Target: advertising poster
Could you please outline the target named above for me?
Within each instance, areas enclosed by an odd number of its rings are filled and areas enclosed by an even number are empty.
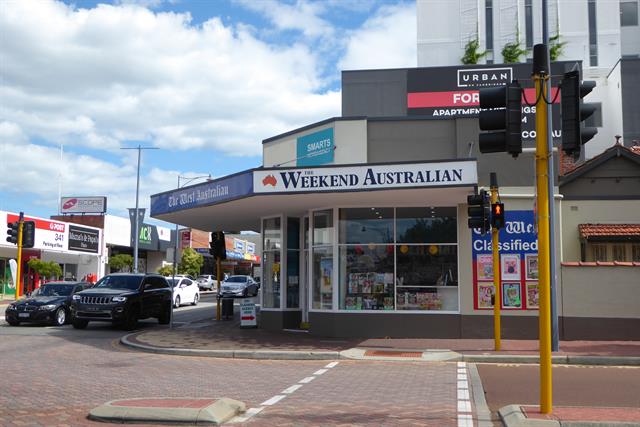
[[[478,308],[487,309],[493,308],[494,293],[494,287],[493,283],[478,283],[478,298],[477,302]]]
[[[493,280],[493,260],[492,255],[482,254],[477,256],[477,281],[484,281]]]
[[[537,297],[533,288],[529,289],[525,285],[530,283],[537,290],[537,280],[538,272],[537,235],[535,231],[535,223],[533,211],[525,210],[509,210],[507,205],[505,212],[505,227],[500,230],[499,239],[500,270],[498,273],[501,280],[503,292],[500,299],[503,307],[513,310],[538,309],[537,304],[533,304]],[[488,310],[492,308],[490,291],[493,292],[493,284],[488,282],[493,280],[491,234],[480,235],[479,230],[472,230],[472,268],[474,284],[474,310]],[[531,290],[533,299],[529,305],[529,290]],[[510,294],[506,295],[503,288],[506,284]]]
[[[526,285],[526,309],[539,309],[539,291],[538,282],[534,283],[528,282]]]
[[[500,254],[501,264],[501,276],[502,280],[521,280],[520,265],[520,256],[517,254]]]
[[[332,292],[332,281],[333,259],[331,258],[323,258],[320,260],[321,278],[321,293],[328,293]]]
[[[533,254],[527,254],[525,257],[525,264],[526,280],[538,280],[538,256]]]
[[[521,285],[518,281],[518,283],[502,283],[502,307],[505,309],[522,309]]]

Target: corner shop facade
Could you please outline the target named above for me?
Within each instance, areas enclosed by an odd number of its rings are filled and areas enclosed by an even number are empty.
[[[245,171],[209,182],[151,196],[151,217],[207,230],[253,230],[263,234],[261,327],[269,329],[297,328],[301,321],[308,321],[311,333],[325,336],[478,338],[492,336],[493,326],[491,295],[493,291],[489,239],[467,229],[466,197],[478,187],[488,187],[489,172],[497,171],[508,225],[501,233],[501,271],[503,338],[537,338],[537,240],[534,215],[534,157],[526,153],[515,159],[505,154],[479,155],[473,91],[489,83],[482,79],[523,78],[531,72],[530,65],[353,71],[343,73],[342,115],[263,140],[263,168]],[[595,319],[582,312],[570,319],[573,330],[587,334]],[[531,147],[532,112],[525,112],[524,146]],[[553,75],[560,74],[574,63],[555,63]],[[557,254],[561,254],[559,220],[555,232]],[[558,305],[562,323],[562,292],[558,293]],[[556,218],[561,218],[561,203],[556,204]],[[463,108],[455,102],[470,103]],[[560,255],[555,268],[560,271]]]

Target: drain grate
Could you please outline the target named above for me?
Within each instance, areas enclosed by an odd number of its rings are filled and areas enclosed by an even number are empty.
[[[367,350],[364,354],[364,356],[377,357],[396,357],[417,358],[421,358],[423,353],[421,352],[397,351],[372,350]]]

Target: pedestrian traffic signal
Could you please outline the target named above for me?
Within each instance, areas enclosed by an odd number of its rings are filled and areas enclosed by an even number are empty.
[[[468,227],[472,229],[480,229],[481,234],[485,234],[490,228],[491,223],[490,220],[491,206],[489,193],[485,190],[481,190],[479,194],[468,195],[467,199],[468,209]]]
[[[493,203],[491,206],[491,227],[495,229],[499,229],[503,228],[505,224],[504,207],[504,203]]]
[[[509,152],[515,159],[522,151],[521,127],[522,119],[522,111],[521,107],[523,90],[516,80],[505,86],[485,88],[479,90],[479,101],[481,110],[479,116],[479,126],[481,131],[491,131],[479,134],[479,152],[486,153]]]
[[[17,244],[18,242],[19,227],[19,223],[20,222],[17,221],[13,222],[7,223],[7,236],[6,241],[13,244]]]
[[[209,253],[217,259],[224,260],[226,259],[226,250],[224,233],[221,230],[216,232],[212,232],[211,236],[210,249]]]
[[[22,248],[33,248],[35,244],[35,221],[23,221],[22,238]]]
[[[561,83],[561,101],[562,123],[562,150],[567,154],[575,157],[579,157],[581,152],[581,146],[593,138],[597,133],[596,127],[587,127],[582,122],[593,114],[596,109],[596,104],[592,103],[585,103],[581,100],[591,92],[596,85],[596,81],[580,81],[580,76],[578,71],[573,71],[565,73]]]

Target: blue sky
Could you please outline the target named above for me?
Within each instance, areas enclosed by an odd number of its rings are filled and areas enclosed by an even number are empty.
[[[261,141],[272,136],[340,114],[340,70],[405,67],[416,65],[415,1],[372,0],[275,1],[265,0],[123,0],[110,2],[84,1],[29,0],[4,3],[0,19],[0,171],[0,209],[44,217],[56,214],[59,188],[64,196],[107,195],[110,214],[126,216],[126,208],[135,205],[136,152],[119,148],[138,145],[161,148],[143,152],[141,178],[141,206],[148,206],[149,195],[175,188],[178,174],[222,176],[261,165]]]

